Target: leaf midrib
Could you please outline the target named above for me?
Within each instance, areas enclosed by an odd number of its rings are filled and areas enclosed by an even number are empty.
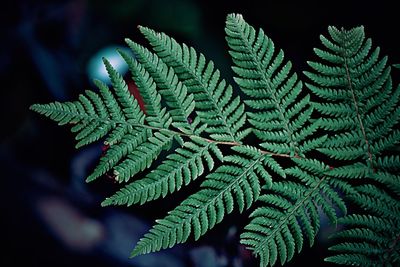
[[[350,73],[348,62],[348,50],[345,44],[345,40],[341,39],[342,43],[343,44],[341,44],[344,48],[343,52],[344,66],[346,70],[346,77],[345,77],[348,83],[348,87],[350,90],[352,96],[352,100],[355,110],[357,118],[363,137],[365,143],[367,147],[366,151],[365,151],[368,157],[368,161],[370,162],[372,168],[373,164],[372,155],[370,145],[370,143],[367,137],[364,125],[360,112],[357,100],[353,86],[353,82]]]

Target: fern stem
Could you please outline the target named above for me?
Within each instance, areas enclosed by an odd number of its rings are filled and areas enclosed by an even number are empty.
[[[210,143],[213,143],[222,145],[226,145],[235,146],[242,145],[242,144],[237,142],[221,141],[217,141],[210,139],[206,138],[202,138],[206,141]]]
[[[344,64],[346,71],[346,76],[349,86],[350,91],[352,96],[352,100],[354,105],[357,117],[364,140],[367,147],[367,152],[368,156],[371,166],[371,168],[373,168],[372,155],[369,141],[368,141],[365,129],[360,113],[359,108],[355,94],[352,84],[352,81],[348,65],[346,52],[344,52]]]
[[[205,141],[219,145],[238,146],[243,145],[240,143],[235,141],[229,142],[231,141],[218,141],[196,135],[188,134],[168,129],[151,126],[140,124],[131,124],[132,126],[137,127],[142,127],[158,131],[167,131],[170,133],[177,135],[189,137],[195,137],[203,139]],[[301,158],[297,153],[293,156],[286,154],[275,153],[273,152],[262,150],[258,150],[264,155],[268,154],[269,155],[278,157],[291,158]]]
[[[96,115],[92,115],[90,116],[85,114],[80,116],[80,119],[95,120],[101,123],[108,124],[120,124],[128,126],[144,128],[163,132],[162,131],[170,133],[174,135],[185,136],[190,138],[195,137],[203,139],[205,141],[219,145],[238,146],[242,145],[241,143],[234,141],[218,141],[211,139],[192,134],[187,134],[182,132],[176,131],[169,129],[152,126],[136,123],[132,123],[127,121],[121,120],[115,120],[108,118],[103,118]],[[301,158],[296,154],[293,156],[286,154],[281,154],[263,150],[259,149],[262,154],[267,154],[272,156],[290,158],[294,157],[295,158]],[[71,115],[71,112],[62,110],[57,111],[60,113]],[[35,109],[32,106],[31,109]]]
[[[302,158],[297,154],[293,155],[295,156],[288,155],[290,154],[285,154],[275,153],[268,151],[260,150],[261,153],[265,155],[267,154],[273,156],[281,157],[290,158]]]

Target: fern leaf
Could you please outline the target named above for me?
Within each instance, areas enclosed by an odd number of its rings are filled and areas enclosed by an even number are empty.
[[[246,119],[243,105],[239,96],[232,97],[233,90],[231,86],[227,84],[225,80],[221,80],[219,71],[215,70],[213,61],[207,62],[203,54],[198,54],[193,48],[186,45],[177,43],[174,39],[163,33],[158,33],[145,27],[139,27],[140,30],[149,41],[155,52],[162,60],[168,66],[173,68],[177,75],[186,86],[189,92],[193,94],[195,98],[197,113],[203,123],[209,126],[206,130],[214,140],[223,141],[238,142],[250,131],[246,130],[240,131]]]
[[[100,95],[92,91],[86,91],[86,95],[80,95],[78,101],[62,103],[57,102],[44,105],[33,105],[31,109],[49,117],[63,125],[68,123],[73,124],[72,131],[76,133],[77,147],[79,147],[96,141],[108,135],[105,143],[111,146],[94,171],[86,180],[90,182],[113,169],[118,181],[126,181],[132,176],[145,168],[150,166],[151,162],[158,156],[162,149],[166,149],[171,145],[173,134],[166,134],[157,133],[153,134],[151,130],[143,127],[145,117],[137,102],[129,92],[126,84],[120,74],[117,73],[108,61],[104,58],[104,63],[109,74],[112,83],[115,96],[111,92],[107,85],[99,81],[93,81],[100,91]],[[161,111],[157,114],[159,121],[159,126],[167,127],[169,125],[168,114]]]
[[[159,93],[165,98],[167,105],[171,108],[170,112],[175,123],[179,123],[180,127],[184,127],[193,132],[193,131],[188,122],[189,117],[193,110],[194,110],[195,104],[193,95],[189,93],[185,85],[180,81],[172,68],[170,68],[154,54],[145,48],[126,38],[127,43],[136,55],[137,59],[151,76],[155,83],[159,89]]]
[[[313,83],[308,85],[309,89],[324,100],[314,106],[320,113],[327,116],[321,126],[329,131],[341,131],[328,139],[323,148],[317,149],[332,159],[341,160],[341,164],[327,174],[331,177],[350,180],[355,179],[363,179],[363,185],[354,187],[353,192],[347,196],[351,201],[364,210],[364,214],[349,215],[337,221],[346,225],[350,228],[339,233],[333,237],[341,242],[329,248],[337,254],[329,257],[325,260],[339,264],[363,266],[389,266],[398,264],[400,260],[398,242],[389,240],[398,240],[399,205],[393,198],[399,196],[398,176],[392,173],[398,169],[398,163],[397,156],[391,155],[391,149],[399,143],[400,139],[399,131],[393,129],[398,123],[400,114],[398,108],[400,92],[398,87],[393,91],[389,65],[387,67],[387,57],[379,58],[379,48],[372,50],[372,43],[370,39],[365,39],[364,29],[360,27],[347,30],[330,27],[329,32],[330,38],[320,37],[326,50],[316,50],[316,53],[325,63],[318,63],[308,62],[314,72],[304,72]],[[361,232],[365,234],[357,236],[353,234]],[[351,124],[344,124],[344,121],[351,121]],[[386,219],[380,221],[379,217]]]
[[[278,255],[282,265],[291,260],[296,251],[300,252],[303,246],[304,236],[308,238],[311,246],[319,228],[319,223],[317,209],[312,201],[318,188],[318,184],[315,188],[308,190],[302,184],[285,183],[275,182],[267,193],[261,196],[258,200],[262,203],[262,207],[256,209],[250,216],[253,220],[245,227],[245,231],[241,235],[241,243],[253,251],[256,255],[260,257],[260,266],[275,265]]]
[[[163,248],[167,248],[186,241],[192,232],[196,240],[222,220],[225,215],[232,212],[236,203],[241,212],[245,209],[249,208],[258,197],[260,193],[260,182],[257,175],[254,175],[255,166],[262,166],[261,162],[265,156],[261,152],[249,159],[239,155],[224,157],[224,165],[219,167],[213,172],[207,175],[205,180],[201,185],[202,189],[185,200],[166,217],[158,222],[138,243],[132,253],[132,257],[142,254],[157,251]],[[247,151],[244,155],[248,155]]]
[[[130,56],[126,53],[121,50],[119,52],[128,65],[132,75],[132,78],[137,86],[144,103],[146,112],[146,116],[145,118],[149,125],[160,128],[168,128],[172,121],[170,113],[166,111],[166,109],[161,107],[161,95],[157,92],[156,88],[156,84],[150,76],[148,72],[136,61]]]
[[[152,51],[128,39],[127,43],[134,53],[134,57],[119,51],[126,63],[144,101],[146,112],[142,112],[135,98],[131,95],[123,78],[106,59],[103,60],[111,82],[111,88],[99,81],[93,81],[99,91],[87,91],[72,102],[32,105],[31,109],[63,125],[71,125],[79,147],[103,139],[108,148],[87,181],[92,181],[105,174],[112,173],[117,181],[126,182],[147,168],[151,167],[163,150],[167,152],[161,163],[143,176],[131,182],[103,202],[102,206],[141,204],[164,197],[177,191],[203,175],[200,190],[192,194],[162,219],[158,220],[151,230],[141,238],[132,252],[132,256],[158,251],[185,242],[192,236],[197,240],[236,209],[242,213],[258,202],[250,216],[251,220],[241,235],[241,242],[259,256],[261,266],[287,263],[302,250],[306,241],[311,247],[320,228],[320,212],[324,213],[333,225],[344,224],[344,228],[333,235],[332,254],[326,261],[350,265],[397,266],[400,262],[400,175],[400,160],[398,155],[400,110],[399,106],[400,86],[394,89],[387,57],[380,57],[380,48],[373,48],[372,41],[366,38],[362,26],[348,30],[328,27],[329,37],[320,36],[323,47],[314,50],[318,60],[307,62],[311,70],[305,73],[309,80],[306,84],[313,97],[304,92],[303,84],[292,70],[292,64],[261,29],[256,30],[239,15],[232,14],[227,16],[225,32],[233,63],[234,79],[245,97],[243,102],[230,85],[220,77],[220,73],[204,55],[164,34],[144,27],[138,27],[152,47]],[[245,136],[252,131],[255,135],[254,145],[243,144]],[[347,214],[348,201],[355,205],[353,214]],[[174,142],[180,145],[171,152]]]
[[[144,178],[136,181],[128,185],[112,196],[103,201],[102,206],[117,205],[130,205],[138,203],[143,204],[148,201],[155,200],[168,194],[180,190],[183,185],[188,185],[191,181],[196,179],[204,173],[204,161],[210,171],[214,169],[214,160],[211,154],[212,150],[220,152],[217,146],[213,143],[193,138],[191,142],[187,142],[183,144],[182,148],[178,148],[173,154],[169,154],[166,160]]]
[[[280,153],[295,154],[297,145],[293,135],[293,132],[300,128],[303,120],[308,120],[309,115],[303,111],[308,105],[309,98],[307,96],[297,103],[295,101],[299,94],[302,87],[301,82],[298,81],[296,74],[290,74],[291,70],[291,62],[283,64],[284,57],[282,50],[275,55],[275,48],[274,44],[264,33],[261,28],[257,33],[255,29],[244,21],[240,15],[229,15],[227,19],[226,30],[228,44],[230,48],[230,53],[235,64],[233,69],[237,76],[235,80],[239,85],[242,90],[251,100],[245,103],[255,110],[254,112],[249,112],[250,121],[257,136],[267,142],[263,145],[269,149],[276,147],[275,151]],[[257,99],[268,100],[273,104],[263,109],[253,101]],[[289,144],[289,146],[278,149],[275,145],[271,145],[271,141]],[[271,135],[271,131],[280,134]],[[295,114],[299,118],[295,121]],[[290,112],[285,112],[287,108]]]
[[[120,76],[115,73],[111,66],[105,63],[110,73],[112,73],[112,81],[117,87],[115,90],[117,97],[121,104],[119,104],[107,86],[99,81],[94,81],[100,90],[100,96],[94,92],[86,91],[87,97],[81,94],[78,101],[62,103],[56,102],[42,105],[36,104],[31,106],[31,110],[35,111],[46,116],[62,125],[69,124],[73,124],[72,132],[76,133],[76,139],[79,140],[77,147],[89,144],[102,138],[108,134],[108,143],[113,143],[117,140],[120,140],[124,133],[133,129],[133,124],[139,124],[143,122],[144,116],[135,100],[130,96],[125,84]]]
[[[399,142],[399,135],[397,131],[391,131],[392,127],[399,121],[399,114],[397,110],[393,113],[399,100],[399,89],[393,90],[390,74],[390,68],[386,65],[387,57],[379,58],[379,48],[371,52],[372,44],[370,39],[365,39],[365,34],[362,27],[355,28],[348,31],[330,27],[329,32],[331,39],[321,36],[327,53],[334,55],[337,60],[322,57],[317,54],[325,63],[308,62],[315,72],[304,72],[314,82],[309,89],[326,100],[313,106],[320,112],[328,116],[321,126],[328,130],[344,130],[341,134],[330,138],[325,145],[329,147],[319,150],[334,159],[349,160],[360,160],[365,157],[369,162],[369,166],[375,165],[375,157]],[[343,125],[342,120],[355,122],[347,128],[330,127],[326,124]],[[337,101],[338,94],[343,98],[342,102]],[[340,119],[340,124],[336,121]]]

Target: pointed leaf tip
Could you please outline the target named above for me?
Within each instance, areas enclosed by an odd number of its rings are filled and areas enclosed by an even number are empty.
[[[227,15],[227,20],[231,20],[229,21],[236,20],[242,20],[243,18],[244,17],[240,14],[236,13],[231,13]]]
[[[29,110],[33,111],[37,111],[36,110],[38,106],[38,104],[32,104],[31,106],[30,104]]]
[[[101,207],[106,207],[112,205],[112,200],[111,202],[110,198],[106,198],[105,200],[101,202]]]

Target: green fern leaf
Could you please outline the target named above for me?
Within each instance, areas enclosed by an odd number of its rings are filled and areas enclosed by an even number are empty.
[[[315,128],[316,125],[304,125],[309,121],[312,111],[309,101],[309,96],[300,98],[302,84],[297,78],[297,74],[291,74],[292,63],[284,63],[284,56],[282,50],[276,53],[274,43],[264,33],[262,29],[257,32],[253,27],[246,23],[240,15],[228,15],[226,27],[227,40],[232,58],[235,65],[233,69],[237,76],[235,80],[249,99],[245,101],[248,106],[255,111],[248,112],[249,120],[253,127],[253,132],[263,141],[260,145],[265,148],[276,153],[298,155],[300,151],[299,147],[304,146],[304,142],[310,142],[306,137],[295,134],[304,128]]]
[[[126,84],[121,77],[117,75],[107,61],[105,61],[108,70],[112,75],[112,82],[116,85],[115,92],[117,100],[113,95],[107,86],[99,81],[94,82],[99,87],[101,98],[97,93],[87,91],[87,97],[81,94],[78,101],[62,103],[57,102],[43,105],[37,104],[31,106],[31,110],[46,116],[62,125],[69,124],[73,124],[72,131],[77,134],[75,139],[79,140],[77,147],[83,146],[98,140],[109,134],[107,141],[108,144],[113,144],[116,140],[120,140],[124,133],[133,129],[133,125],[143,123],[144,115],[136,102],[127,90]],[[120,103],[122,104],[118,104],[117,99]]]
[[[256,30],[239,15],[233,14],[227,16],[225,32],[233,63],[234,79],[243,94],[244,101],[234,92],[234,88],[220,77],[220,73],[204,55],[164,34],[144,27],[138,27],[152,47],[152,51],[126,38],[134,56],[118,51],[128,66],[133,79],[144,102],[145,112],[141,111],[137,101],[130,93],[123,78],[105,58],[104,63],[111,82],[111,88],[99,81],[93,81],[99,92],[87,91],[72,102],[31,105],[31,109],[63,125],[70,125],[79,147],[104,139],[107,149],[87,181],[92,181],[111,172],[118,182],[132,181],[117,192],[103,201],[102,206],[143,204],[175,193],[196,179],[202,179],[199,191],[193,193],[154,225],[139,241],[133,251],[132,256],[158,251],[185,242],[192,236],[196,241],[236,209],[241,213],[257,204],[250,216],[250,221],[241,235],[241,242],[259,257],[261,266],[284,265],[303,249],[305,242],[312,246],[320,228],[320,212],[324,213],[333,225],[342,224],[346,227],[332,235],[331,256],[324,260],[338,264],[376,266],[395,266],[400,264],[400,175],[400,160],[397,154],[400,134],[397,129],[400,118],[399,98],[400,86],[394,89],[387,57],[380,57],[380,48],[373,49],[372,40],[366,39],[362,26],[348,30],[328,27],[329,37],[320,36],[323,48],[314,50],[318,60],[308,62],[311,70],[305,73],[309,80],[306,86],[313,95],[308,95],[291,64],[262,29]],[[251,146],[245,143],[249,138],[244,139],[251,131],[255,136]],[[161,163],[153,167],[155,160],[162,154]],[[138,178],[139,173],[152,166],[151,170]],[[354,206],[348,215],[347,205],[350,201]]]
[[[192,138],[192,142],[187,142],[183,144],[182,148],[178,148],[173,154],[169,154],[166,160],[144,178],[136,181],[126,186],[114,195],[106,199],[102,204],[103,206],[116,205],[130,205],[138,203],[143,204],[148,201],[152,201],[161,197],[165,197],[168,193],[172,193],[178,190],[184,185],[188,185],[191,181],[196,179],[204,173],[204,161],[210,171],[214,169],[214,160],[210,153],[217,150],[219,155],[221,153],[215,144],[199,139]]]
[[[146,117],[145,117],[149,125],[160,128],[168,128],[172,121],[170,113],[166,111],[166,109],[161,107],[161,95],[157,92],[156,88],[156,84],[150,76],[149,74],[141,65],[125,52],[121,50],[119,52],[128,65],[130,70],[132,74],[132,78],[135,82],[137,86],[144,103],[145,103]]]
[[[261,266],[274,265],[279,258],[282,265],[293,257],[296,246],[302,250],[303,235],[307,235],[311,245],[319,228],[319,216],[317,212],[317,205],[321,207],[334,224],[337,220],[336,212],[327,199],[346,212],[346,207],[340,196],[334,191],[333,186],[322,182],[319,176],[323,176],[328,169],[324,164],[315,159],[298,158],[300,154],[303,158],[308,151],[316,148],[324,143],[327,137],[323,136],[317,138],[312,137],[319,127],[320,121],[311,122],[311,116],[313,109],[310,105],[310,99],[308,95],[301,97],[302,84],[298,79],[296,74],[291,74],[291,63],[284,63],[283,51],[275,52],[275,45],[264,33],[261,28],[257,33],[253,27],[246,23],[240,15],[229,15],[227,19],[226,32],[231,55],[235,64],[233,69],[237,76],[235,80],[248,98],[245,103],[252,111],[248,112],[249,121],[253,127],[253,132],[263,141],[260,146],[274,153],[293,156],[292,161],[298,166],[287,169],[285,173],[301,181],[296,187],[296,191],[290,191],[295,185],[291,183],[270,183],[271,189],[260,199],[264,204],[252,214],[253,219],[250,223],[241,237],[241,242],[260,256]],[[279,166],[277,161],[268,167]],[[284,185],[288,186],[286,190],[281,190]],[[302,231],[300,224],[304,227]]]
[[[143,254],[160,250],[162,248],[170,247],[176,244],[185,242],[192,232],[196,240],[222,220],[225,215],[232,212],[236,203],[241,212],[245,209],[249,208],[259,196],[261,188],[259,178],[254,172],[255,166],[263,168],[262,161],[267,156],[259,152],[255,155],[254,151],[250,152],[246,152],[224,157],[224,165],[219,167],[213,172],[207,175],[204,182],[200,185],[202,189],[185,200],[166,217],[158,222],[138,243],[133,251],[132,256]],[[249,158],[242,156],[247,156],[250,154],[254,155]]]
[[[343,132],[331,138],[326,143],[327,148],[320,149],[320,151],[335,159],[346,160],[355,160],[363,158],[369,160],[369,166],[375,165],[375,156],[398,143],[400,137],[398,131],[391,131],[392,127],[399,121],[399,110],[395,108],[399,100],[399,89],[392,90],[390,68],[386,66],[387,58],[379,59],[379,48],[371,52],[372,44],[370,39],[365,40],[363,27],[354,28],[348,31],[329,27],[329,33],[332,41],[325,37],[321,37],[327,53],[334,55],[334,59],[321,56],[321,50],[316,50],[317,55],[326,62],[322,63],[308,62],[315,72],[304,72],[315,83],[306,85],[317,95],[323,98],[327,102],[315,103],[314,107],[323,114],[328,116],[321,126],[328,130],[342,130]],[[352,121],[352,126],[344,127],[343,120]],[[337,102],[339,95],[342,102]],[[379,129],[377,134],[375,129]],[[340,127],[331,126],[336,125]]]
[[[214,63],[211,61],[207,62],[203,54],[198,54],[193,48],[183,44],[181,45],[172,38],[163,33],[158,33],[145,27],[139,27],[140,30],[149,41],[156,53],[168,67],[172,67],[190,93],[193,93],[196,103],[197,114],[203,122],[209,126],[206,130],[214,140],[223,141],[238,142],[250,131],[246,130],[240,131],[246,120],[244,106],[239,96],[233,97],[233,88],[223,80],[220,80],[220,75],[219,71],[214,69]],[[138,49],[132,48],[136,51]]]
[[[379,47],[371,51],[372,43],[370,39],[365,40],[365,34],[363,28],[359,27],[347,30],[330,27],[329,32],[330,38],[321,36],[321,40],[326,50],[314,50],[324,63],[308,62],[314,72],[304,72],[313,83],[307,85],[312,92],[321,98],[321,102],[313,106],[326,117],[320,125],[326,130],[337,132],[325,142],[324,147],[317,149],[332,159],[339,160],[340,165],[334,168],[327,174],[333,178],[350,180],[362,179],[363,185],[356,186],[348,196],[351,201],[363,210],[363,214],[348,215],[337,221],[350,227],[333,236],[339,243],[329,248],[337,254],[325,260],[339,264],[362,266],[391,266],[399,263],[399,248],[397,244],[398,236],[398,229],[400,214],[399,206],[396,200],[400,195],[397,176],[393,172],[399,168],[399,163],[396,156],[391,154],[390,150],[399,143],[399,131],[392,129],[398,124],[400,115],[398,107],[400,93],[398,88],[393,90],[389,67],[387,65],[387,57],[379,58]],[[358,236],[354,233],[364,233]]]
[[[175,123],[181,127],[189,129],[191,134],[193,131],[188,122],[189,117],[195,106],[194,98],[193,95],[188,93],[186,86],[179,81],[173,69],[169,67],[154,54],[149,51],[145,48],[127,39],[126,41],[135,54],[138,60],[150,75],[159,89],[159,93],[163,95],[168,106],[172,109],[170,112]]]

